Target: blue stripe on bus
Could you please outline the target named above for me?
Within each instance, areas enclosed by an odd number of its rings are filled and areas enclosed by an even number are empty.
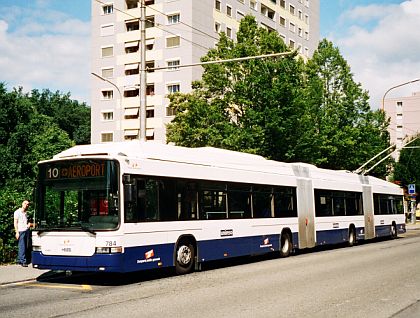
[[[175,243],[170,243],[166,244],[125,248],[123,254],[95,254],[92,256],[83,257],[61,256],[51,256],[43,255],[39,252],[32,252],[32,263],[40,269],[84,271],[100,271],[101,266],[105,272],[128,272],[165,267],[174,266],[174,255]],[[278,251],[280,247],[280,234],[273,234],[250,237],[231,238],[203,241],[197,242],[197,258],[199,262],[249,255],[254,255],[267,253],[273,251]],[[322,231],[316,232],[316,245],[335,244],[348,241],[348,228]],[[375,227],[377,236],[382,235],[390,236],[390,226]],[[293,247],[298,249],[298,233],[292,233]],[[400,223],[397,227],[399,233],[405,230],[405,226]],[[359,228],[355,232],[357,233],[361,232]]]

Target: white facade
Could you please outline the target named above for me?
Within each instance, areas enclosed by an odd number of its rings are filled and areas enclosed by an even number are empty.
[[[191,82],[201,78],[202,67],[189,67],[177,69],[177,65],[197,63],[218,40],[218,33],[223,31],[234,39],[241,19],[244,15],[253,14],[261,26],[279,32],[286,44],[299,49],[303,56],[311,56],[319,42],[319,0],[203,0],[199,1],[185,0],[146,0],[146,67],[151,68],[171,66],[175,69],[157,70],[153,72],[147,72],[146,102],[147,108],[146,138],[165,142],[166,126],[174,117],[167,107],[170,101],[166,97],[168,93],[176,91],[187,92],[191,91]],[[91,143],[139,139],[140,118],[139,75],[140,47],[139,42],[140,38],[139,21],[140,11],[137,0],[120,0],[100,1],[92,0],[92,72],[101,77],[92,76]]]
[[[390,119],[390,124],[388,130],[390,134],[390,142],[395,144],[399,150],[411,137],[420,133],[420,92],[416,92],[411,95],[413,96],[392,98],[386,99],[384,105],[384,109],[388,118]]]

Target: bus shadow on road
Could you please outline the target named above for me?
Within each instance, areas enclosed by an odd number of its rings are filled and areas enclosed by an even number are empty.
[[[156,269],[137,272],[125,273],[79,272],[53,271],[48,272],[40,276],[36,279],[38,282],[49,283],[86,285],[99,286],[119,286],[128,285],[170,277],[175,275],[175,272],[173,268],[164,268],[162,269]]]

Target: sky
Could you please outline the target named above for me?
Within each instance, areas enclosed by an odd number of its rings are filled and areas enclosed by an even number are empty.
[[[22,86],[25,91],[48,88],[52,91],[58,90],[63,93],[70,92],[72,98],[90,104],[90,34],[91,0],[0,0],[0,82],[6,83],[9,89]],[[320,39],[325,38],[333,42],[350,65],[355,81],[361,83],[363,89],[369,92],[372,109],[380,108],[382,97],[387,89],[396,85],[420,78],[420,0],[320,0],[320,26],[321,30]],[[408,96],[415,91],[420,91],[420,81],[392,91],[387,97]]]

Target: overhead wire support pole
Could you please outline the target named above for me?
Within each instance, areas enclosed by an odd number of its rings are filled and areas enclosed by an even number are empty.
[[[397,145],[393,144],[387,148],[376,155],[364,163],[364,164],[354,171],[354,173],[358,173],[357,174],[362,172],[364,167],[365,167],[371,162],[375,159],[380,156],[387,151],[388,151]]]
[[[146,54],[145,50],[146,46],[145,42],[146,34],[145,26],[146,16],[146,11],[145,0],[141,0],[138,2],[140,9],[140,17],[139,21],[140,33],[140,68],[139,72],[140,76],[140,85],[139,89],[140,105],[140,129],[140,141],[146,141],[146,87],[147,83],[146,74],[146,65],[145,67],[146,59]]]
[[[176,66],[177,69],[178,68],[190,67],[206,65],[223,63],[232,62],[244,61],[249,60],[266,58],[287,56],[296,53],[293,51],[289,52],[285,52],[268,54],[255,56],[251,56],[238,58],[235,58],[223,60],[218,60],[208,61],[196,63],[180,65]],[[157,70],[170,69],[175,68],[174,66],[166,66],[164,67],[148,68],[147,71]]]
[[[389,154],[383,158],[367,170],[362,173],[364,175],[368,173],[381,163],[392,155],[395,151],[399,150],[400,149],[396,149]],[[409,144],[410,144],[420,138],[420,137],[416,137],[408,142],[401,147],[404,148]]]

